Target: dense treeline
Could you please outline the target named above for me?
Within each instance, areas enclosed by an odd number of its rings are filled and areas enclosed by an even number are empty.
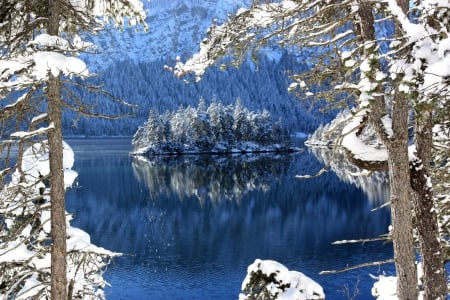
[[[173,63],[161,61],[136,63],[130,60],[118,62],[110,66],[98,77],[91,79],[92,84],[104,83],[101,87],[117,97],[138,106],[134,108],[122,105],[110,100],[108,96],[85,90],[75,90],[79,98],[92,104],[92,109],[110,115],[118,115],[133,114],[131,116],[113,120],[80,117],[68,111],[64,120],[65,135],[109,136],[131,136],[147,119],[150,110],[160,114],[170,111],[175,111],[181,106],[196,106],[200,98],[204,98],[208,104],[214,99],[226,105],[233,103],[239,98],[244,106],[255,111],[267,110],[275,120],[281,119],[282,125],[293,131],[312,132],[321,124],[332,119],[332,113],[324,114],[319,113],[320,104],[315,103],[314,106],[299,99],[287,91],[289,72],[300,68],[307,68],[306,64],[300,63],[298,58],[284,54],[276,59],[261,55],[257,63],[248,62],[239,68],[229,68],[224,71],[214,68],[207,71],[204,78],[201,82],[192,82],[188,84],[177,78],[171,73],[164,70],[164,64],[173,65]]]
[[[202,99],[196,109],[190,106],[160,115],[151,111],[147,122],[138,129],[133,139],[133,146],[137,154],[210,153],[249,152],[284,151],[289,150],[291,142],[287,129],[283,128],[280,122],[273,122],[269,113],[265,111],[258,113],[252,112],[243,106],[239,100],[235,105],[224,105],[213,101],[207,109],[205,103]]]

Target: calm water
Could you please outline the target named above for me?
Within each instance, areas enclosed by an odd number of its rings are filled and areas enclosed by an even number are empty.
[[[105,277],[113,287],[106,289],[108,299],[237,299],[247,268],[256,258],[277,260],[292,270],[301,271],[322,285],[328,299],[348,299],[347,287],[352,297],[357,287],[358,299],[371,299],[370,291],[373,281],[368,274],[392,273],[392,266],[388,265],[332,275],[317,275],[322,270],[341,269],[348,265],[389,258],[392,254],[390,245],[375,243],[336,246],[331,244],[334,240],[365,238],[384,233],[390,222],[389,211],[385,209],[370,213],[371,208],[378,206],[378,201],[368,201],[363,191],[340,181],[332,172],[318,178],[305,180],[294,179],[294,175],[316,172],[320,167],[313,155],[306,153],[277,157],[269,156],[229,157],[212,158],[208,156],[144,161],[129,156],[130,141],[126,139],[81,139],[68,141],[76,153],[75,169],[79,172],[78,187],[69,191],[67,197],[68,211],[75,214],[74,225],[86,230],[95,244],[126,255],[115,260],[105,273]]]

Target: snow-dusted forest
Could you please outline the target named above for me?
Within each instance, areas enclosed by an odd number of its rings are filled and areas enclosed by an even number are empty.
[[[281,121],[274,122],[269,113],[265,111],[259,113],[250,111],[238,101],[235,105],[224,106],[222,103],[214,102],[207,107],[202,99],[196,109],[190,106],[183,109],[181,108],[174,112],[159,115],[151,111],[147,122],[137,130],[132,141],[134,149],[134,154],[165,154],[208,153],[239,153],[293,151],[288,130],[281,125]]]
[[[160,114],[176,111],[179,107],[196,106],[202,97],[207,105],[214,101],[219,102],[225,105],[234,103],[239,99],[244,107],[254,111],[267,110],[275,120],[280,119],[283,125],[291,131],[312,132],[322,123],[326,123],[332,119],[334,112],[330,111],[318,112],[324,103],[303,100],[288,92],[289,75],[309,67],[304,63],[305,57],[291,55],[287,52],[281,52],[276,56],[261,55],[257,63],[249,62],[237,68],[231,67],[225,70],[214,68],[208,70],[203,81],[186,83],[164,69],[164,64],[171,64],[162,60],[147,62],[134,62],[133,60],[117,61],[110,65],[96,77],[91,79],[93,84],[101,84],[103,88],[119,99],[123,99],[136,106],[132,107],[112,101],[109,96],[82,89],[76,90],[80,98],[91,104],[96,109],[107,115],[125,116],[116,120],[81,117],[70,111],[65,114],[64,123],[64,133],[69,136],[131,136],[147,119],[150,110]]]

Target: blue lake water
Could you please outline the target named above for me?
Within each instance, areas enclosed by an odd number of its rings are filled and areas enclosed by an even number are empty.
[[[392,274],[393,265],[385,265],[332,275],[319,275],[319,271],[339,269],[364,262],[385,260],[392,256],[392,245],[378,242],[361,244],[331,245],[335,240],[366,238],[385,233],[390,222],[390,213],[387,208],[371,212],[384,199],[368,199],[362,190],[343,182],[332,171],[314,179],[295,179],[296,174],[311,174],[319,169],[320,165],[313,155],[307,152],[294,155],[280,156],[216,157],[204,156],[178,158],[172,157],[149,161],[140,160],[128,155],[131,148],[129,139],[77,139],[68,141],[75,151],[75,170],[79,173],[78,186],[67,193],[67,210],[75,215],[73,225],[88,231],[94,244],[125,254],[110,265],[103,276],[112,285],[106,289],[107,299],[237,299],[247,268],[256,258],[276,260],[292,270],[300,271],[317,281],[324,289],[327,299],[348,299],[358,292],[356,299],[371,299],[370,290],[374,281],[369,275]]]

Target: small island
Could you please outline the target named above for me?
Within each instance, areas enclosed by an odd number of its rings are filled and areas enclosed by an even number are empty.
[[[167,112],[161,115],[151,111],[148,120],[143,126],[139,127],[132,140],[133,150],[133,155],[160,155],[201,154],[205,153],[214,154],[239,153],[282,152],[290,152],[299,151],[292,144],[288,130],[282,126],[281,120],[274,122],[268,111],[253,112],[243,106],[238,99],[234,105],[226,105],[213,101],[207,108],[204,99],[200,99],[197,109],[192,107],[180,108],[175,112]]]

